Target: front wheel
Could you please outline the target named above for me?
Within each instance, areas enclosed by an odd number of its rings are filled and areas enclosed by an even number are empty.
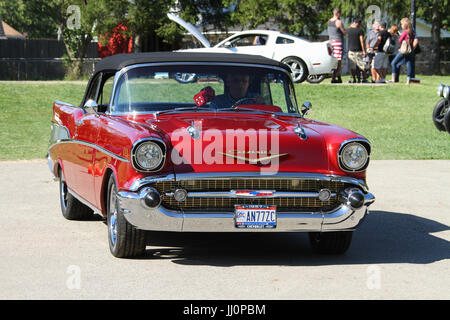
[[[351,243],[353,231],[340,231],[338,232],[310,232],[309,237],[311,246],[314,252],[322,254],[341,254],[345,253],[348,249]]]
[[[120,258],[126,258],[138,256],[145,252],[146,244],[146,231],[137,229],[129,223],[124,216],[117,193],[117,188],[114,176],[111,176],[108,183],[107,221],[108,231],[108,238],[110,250],[113,256]]]
[[[305,81],[308,75],[308,70],[306,64],[300,59],[296,57],[288,57],[284,59],[281,62],[289,66],[291,70],[291,72],[292,78],[295,83],[300,83],[304,81]]]
[[[444,126],[449,134],[450,134],[450,108],[448,108],[446,112],[443,120]],[[448,105],[448,100],[447,103]]]

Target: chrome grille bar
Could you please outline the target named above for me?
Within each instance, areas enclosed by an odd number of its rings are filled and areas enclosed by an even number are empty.
[[[225,191],[221,192],[187,192],[187,197],[190,198],[244,198],[242,199],[249,198],[253,199],[266,198],[318,198],[319,194],[318,192],[284,192],[268,190],[248,190],[264,195],[254,195],[256,196],[240,194],[236,192],[237,190],[232,190],[228,192]],[[168,192],[164,194],[168,197],[174,197],[174,192]],[[337,193],[331,193],[331,197],[335,197]],[[265,196],[264,193],[268,193]]]

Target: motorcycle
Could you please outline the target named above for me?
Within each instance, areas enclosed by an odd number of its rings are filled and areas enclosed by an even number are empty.
[[[450,87],[440,84],[438,88],[438,96],[442,98],[437,102],[434,108],[432,115],[433,122],[436,127],[439,131],[447,131],[450,135],[450,103],[449,99],[450,95]]]

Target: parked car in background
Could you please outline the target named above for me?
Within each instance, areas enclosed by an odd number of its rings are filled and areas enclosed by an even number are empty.
[[[439,131],[446,131],[450,134],[450,87],[440,84],[438,88],[438,96],[442,98],[437,102],[434,108],[432,116],[434,124]]]
[[[182,26],[202,43],[205,48],[189,49],[182,50],[194,51],[225,53],[234,53],[259,55],[282,62],[290,67],[293,81],[299,83],[307,80],[312,83],[318,83],[331,76],[333,72],[337,67],[337,60],[332,54],[332,48],[328,41],[320,42],[313,42],[288,34],[276,31],[266,30],[253,30],[238,32],[215,45],[211,46],[209,42],[193,25],[168,12],[168,17]]]
[[[289,68],[285,64],[259,56],[192,52],[157,52],[136,54],[119,54],[99,61],[79,107],[56,100],[53,105],[52,128],[48,158],[51,172],[59,182],[59,193],[62,215],[69,220],[85,219],[96,212],[106,218],[109,249],[115,257],[133,257],[145,252],[148,231],[231,232],[309,232],[312,249],[322,253],[344,253],[350,245],[353,232],[366,216],[369,206],[375,199],[366,186],[366,175],[371,149],[369,141],[359,134],[337,126],[304,118],[311,105],[307,102],[298,106]],[[177,74],[196,74],[202,82],[179,82]]]

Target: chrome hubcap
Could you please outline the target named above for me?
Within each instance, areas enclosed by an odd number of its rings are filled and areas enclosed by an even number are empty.
[[[113,246],[115,246],[117,239],[117,207],[116,203],[117,197],[114,191],[111,192],[113,192],[111,196],[110,203],[110,214],[109,229],[111,242]]]
[[[64,177],[61,172],[60,181],[60,190],[61,204],[64,212],[67,206],[67,202],[68,194],[67,187]]]

